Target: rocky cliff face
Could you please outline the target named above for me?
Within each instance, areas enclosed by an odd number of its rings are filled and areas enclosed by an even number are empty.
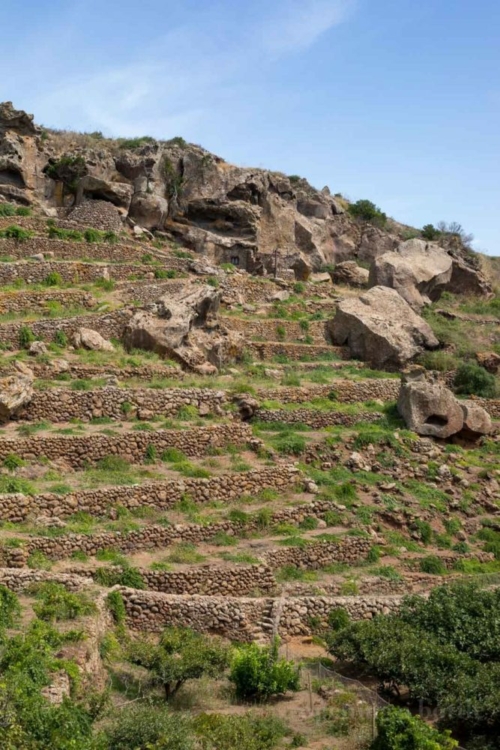
[[[179,138],[162,142],[146,139],[115,141],[104,139],[99,134],[87,135],[43,130],[35,125],[32,116],[14,109],[11,103],[0,104],[0,197],[26,204],[37,204],[49,211],[66,211],[71,219],[72,211],[90,201],[105,201],[115,207],[116,214],[130,225],[151,231],[167,233],[189,248],[217,263],[230,262],[252,273],[271,273],[291,268],[299,280],[324,266],[348,260],[369,264],[383,254],[393,251],[405,239],[408,228],[390,220],[384,229],[353,217],[347,212],[348,203],[340,197],[331,195],[328,188],[319,191],[311,187],[306,180],[260,169],[235,167],[198,146],[187,144]],[[472,291],[487,292],[487,285],[477,282],[478,271],[454,249],[463,267],[453,275],[455,286],[471,286]]]

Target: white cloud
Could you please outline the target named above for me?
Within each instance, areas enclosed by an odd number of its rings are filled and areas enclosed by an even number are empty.
[[[355,5],[355,0],[287,0],[282,6],[279,12],[267,21],[265,26],[262,30],[262,41],[265,50],[274,55],[288,53],[311,46],[323,33],[345,21],[353,10]]]

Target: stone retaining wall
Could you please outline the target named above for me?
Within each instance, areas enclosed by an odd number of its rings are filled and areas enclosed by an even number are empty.
[[[170,594],[238,596],[272,593],[276,590],[276,582],[271,570],[263,564],[257,565],[223,566],[206,565],[178,571],[165,571],[140,568],[138,570],[148,590]],[[95,579],[96,571],[85,568],[75,568],[70,571],[82,577],[90,576]]]
[[[362,411],[356,415],[338,411],[323,411],[300,408],[292,411],[259,409],[255,412],[254,419],[266,423],[304,424],[313,429],[322,429],[326,427],[335,425],[339,426],[350,427],[360,422],[366,423],[379,421],[382,415],[380,412],[370,412]]]
[[[61,372],[49,364],[34,361],[29,365],[37,378],[46,379],[53,379],[62,374],[67,375],[73,379],[88,379],[115,376],[119,381],[131,379],[139,379],[152,380],[156,378],[182,380],[185,376],[185,372],[179,368],[167,365],[155,364],[136,366],[128,366],[121,368],[111,364],[93,365],[81,364],[77,362],[68,362],[68,369]]]
[[[224,316],[221,321],[229,330],[242,333],[248,338],[275,342],[280,340],[287,341],[303,340],[305,336],[311,336],[314,342],[322,345],[325,341],[329,341],[325,322],[321,321],[312,321],[308,323],[308,328],[304,330],[298,321],[292,321],[284,319],[275,319],[269,318],[261,320],[250,320],[228,316]]]
[[[400,380],[387,378],[383,379],[370,379],[355,381],[339,379],[327,385],[315,385],[290,388],[286,387],[274,388],[261,388],[257,390],[258,398],[278,401],[285,404],[290,403],[302,403],[318,398],[328,398],[343,403],[355,403],[373,400],[379,400],[384,402],[397,400],[399,394]]]
[[[335,562],[354,564],[365,560],[372,546],[372,542],[369,538],[353,537],[344,537],[334,541],[325,541],[313,542],[303,547],[287,547],[277,548],[267,553],[264,557],[267,565],[273,569],[289,565],[303,569],[318,569]]]
[[[273,341],[275,342],[268,341],[264,342],[247,342],[246,347],[254,356],[262,360],[268,361],[277,356],[287,357],[293,362],[299,358],[320,359],[326,355],[331,356],[337,356],[344,359],[349,359],[350,355],[348,348],[329,345],[326,344],[322,345],[315,344],[311,345]]]
[[[49,309],[47,303],[52,302],[56,302],[66,307],[84,307],[91,308],[97,303],[92,295],[86,291],[77,289],[59,290],[47,289],[46,291],[38,292],[23,291],[0,292],[0,314],[11,313],[22,313],[45,312]]]
[[[379,597],[372,596],[356,597],[301,597],[276,600],[269,598],[219,597],[171,595],[120,588],[127,614],[128,625],[133,629],[152,632],[161,630],[167,626],[179,626],[190,627],[199,632],[218,634],[233,640],[250,642],[260,637],[271,638],[275,629],[283,637],[311,634],[310,624],[313,617],[326,627],[329,612],[338,607],[344,607],[353,619],[370,619],[377,614],[397,611],[402,601],[401,596]]]
[[[69,241],[44,237],[34,237],[23,241],[18,241],[11,239],[0,239],[0,255],[21,259],[40,254],[47,255],[51,258],[74,260],[79,258],[105,261],[110,262],[132,262],[141,263],[142,256],[146,253],[154,255],[154,251],[150,248],[119,243],[91,243],[83,241]]]
[[[189,457],[204,455],[209,448],[222,447],[228,444],[243,445],[252,440],[252,433],[248,425],[235,422],[182,430],[161,430],[153,432],[135,432],[114,436],[95,434],[84,436],[60,436],[32,437],[25,439],[0,439],[0,460],[13,453],[27,460],[33,460],[42,457],[52,460],[63,458],[74,468],[82,468],[110,455],[117,455],[132,463],[141,462],[144,458],[148,446],[153,446],[159,455],[168,448],[175,447],[182,451]]]
[[[162,297],[168,294],[177,294],[186,289],[186,280],[175,280],[170,280],[156,281],[154,280],[125,282],[118,287],[118,293],[121,300],[126,303],[135,303],[142,306],[150,304],[155,302]]]
[[[46,391],[37,391],[29,404],[16,415],[16,419],[31,421],[65,422],[75,418],[87,421],[93,418],[106,417],[114,419],[149,419],[156,415],[170,416],[175,414],[184,406],[193,406],[203,415],[214,413],[220,414],[226,399],[226,392],[209,389],[190,388],[140,389],[126,389],[108,386],[90,391],[76,391],[66,388],[52,388],[48,399]]]
[[[117,281],[129,279],[134,276],[145,277],[152,272],[147,266],[130,264],[111,264],[107,265],[94,263],[54,261],[34,261],[22,262],[0,263],[0,286],[10,284],[17,280],[21,279],[28,284],[43,283],[49,274],[58,273],[64,283],[87,283],[99,281],[104,278]]]
[[[98,332],[106,339],[115,338],[120,339],[131,316],[131,311],[121,309],[113,312],[102,314],[92,314],[63,318],[46,319],[21,322],[0,324],[0,343],[15,348],[19,348],[19,338],[21,328],[28,326],[33,333],[35,337],[47,342],[53,341],[58,331],[64,331],[68,337],[81,327],[89,328]]]
[[[265,489],[283,490],[300,480],[300,472],[292,465],[277,465],[271,468],[240,473],[227,473],[205,479],[190,478],[169,480],[164,482],[150,482],[135,486],[121,486],[79,491],[67,494],[44,493],[33,496],[14,494],[0,495],[0,520],[20,522],[29,517],[43,516],[65,518],[77,512],[84,512],[94,516],[105,516],[118,505],[128,508],[149,507],[164,510],[172,507],[186,495],[194,503],[201,504],[213,501],[230,501],[245,495],[255,496]],[[116,546],[117,540],[127,546],[126,550],[162,546],[182,536],[189,536],[189,541],[195,541],[193,536],[199,529],[198,525],[168,527],[150,526],[127,535],[108,533],[103,542],[105,547]],[[304,516],[303,508],[279,513],[279,521]],[[243,524],[236,524],[228,521],[218,525],[217,530],[234,532],[243,528]],[[333,506],[326,504],[316,504],[318,512],[325,512]],[[207,527],[202,527],[212,536],[215,532]],[[90,544],[94,544],[91,536],[85,535]],[[203,540],[208,538],[204,532]]]
[[[37,583],[52,582],[61,584],[71,591],[78,591],[89,586],[90,581],[88,577],[83,575],[60,573],[54,573],[46,571],[26,569],[8,568],[0,568],[0,585],[5,586],[16,593],[22,593],[32,585]]]
[[[500,400],[496,399],[488,399],[476,397],[472,397],[474,401],[484,408],[488,412],[492,418],[496,419],[500,419]]]

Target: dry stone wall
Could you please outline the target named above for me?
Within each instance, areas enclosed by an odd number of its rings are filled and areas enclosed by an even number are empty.
[[[46,571],[26,569],[8,568],[0,568],[0,584],[17,593],[21,593],[34,584],[49,582],[59,583],[65,586],[69,591],[78,591],[89,586],[89,581],[88,577],[78,575],[74,573],[69,574],[65,573],[54,573]]]
[[[47,311],[48,307],[47,303],[56,302],[65,307],[77,306],[90,308],[94,306],[96,301],[91,294],[83,290],[48,290],[41,292],[20,291],[6,292],[0,292],[0,314],[11,313],[19,313]]]
[[[278,548],[267,553],[264,558],[268,566],[273,569],[289,565],[304,569],[318,569],[333,562],[338,562],[348,564],[354,564],[365,560],[372,546],[372,541],[366,538],[354,537],[345,537],[335,541],[322,541],[308,544],[304,547],[288,547]]]
[[[132,379],[154,380],[156,378],[182,380],[185,376],[184,371],[176,367],[158,364],[135,366],[118,367],[111,364],[93,365],[81,364],[77,362],[67,362],[67,367],[62,372],[50,364],[35,361],[29,365],[36,377],[44,379],[52,379],[61,374],[77,379],[84,379],[101,378],[107,376],[112,376],[121,381]],[[56,414],[53,419],[57,419]]]
[[[321,385],[289,388],[283,387],[270,389],[266,388],[257,389],[258,397],[262,399],[278,401],[285,404],[292,403],[302,403],[318,398],[328,398],[343,403],[358,403],[372,400],[391,401],[398,399],[400,384],[399,380],[386,378],[387,379],[370,379],[354,381],[339,379],[327,385]]]
[[[126,282],[118,286],[118,293],[121,300],[126,303],[136,303],[140,305],[147,305],[155,302],[162,297],[169,294],[177,294],[186,289],[186,281],[178,280],[153,281],[149,280],[140,282]]]
[[[249,642],[260,636],[271,638],[275,631],[285,637],[311,634],[310,623],[314,617],[326,626],[329,612],[338,607],[344,607],[353,619],[370,619],[377,614],[395,612],[401,604],[402,596],[328,597],[300,597],[276,600],[271,598],[221,597],[172,595],[120,588],[126,609],[128,624],[132,629],[143,631],[160,631],[166,626],[179,626],[190,627],[199,632],[218,634],[233,640]]]
[[[381,417],[380,412],[368,412],[364,411],[357,414],[353,414],[337,411],[324,411],[298,408],[292,411],[259,409],[255,412],[254,418],[260,422],[271,423],[305,424],[313,429],[321,429],[326,427],[335,425],[339,426],[350,427],[360,422],[368,423],[378,421]]]
[[[279,356],[288,357],[292,362],[302,358],[317,359],[337,356],[344,359],[349,359],[350,356],[349,351],[346,347],[341,347],[324,344],[324,345],[313,344],[311,345],[294,343],[265,341],[267,342],[247,342],[246,347],[252,354],[262,360],[270,360],[274,357]]]
[[[97,417],[109,417],[113,419],[135,418],[148,419],[156,415],[174,415],[184,406],[193,406],[203,415],[210,413],[220,414],[225,401],[225,392],[216,390],[192,388],[184,389],[179,388],[157,389],[125,389],[110,386],[90,391],[74,391],[67,388],[51,388],[49,399],[46,392],[40,391],[35,393],[30,403],[15,416],[21,420],[63,422],[76,418],[86,421]]]
[[[89,328],[98,332],[105,338],[121,338],[125,327],[131,316],[131,311],[121,309],[105,314],[91,314],[64,318],[36,320],[32,321],[0,324],[0,343],[16,348],[19,346],[20,330],[28,325],[35,337],[47,342],[54,340],[57,331],[64,331],[68,337],[81,327]]]
[[[301,476],[294,465],[277,465],[271,468],[235,474],[229,473],[205,479],[188,478],[161,482],[151,482],[136,486],[121,486],[87,490],[61,495],[54,493],[44,493],[32,496],[17,494],[0,494],[0,520],[20,522],[29,517],[43,516],[65,518],[77,512],[84,512],[94,516],[105,516],[118,505],[130,509],[147,506],[161,510],[171,508],[187,495],[193,503],[201,504],[213,501],[230,501],[245,495],[257,495],[264,489],[284,490],[299,481]],[[200,527],[196,525],[180,526],[171,527],[149,526],[130,535],[116,535],[111,532],[106,536],[105,546],[114,546],[118,538],[128,545],[129,550],[163,545],[180,538],[189,537],[188,541],[194,541],[194,536]],[[299,508],[281,512],[278,520],[302,519],[305,511]],[[228,521],[218,525],[217,530],[232,531],[242,529],[244,524],[236,524]],[[332,508],[331,503],[310,505],[312,512],[322,513]],[[202,526],[212,535],[216,532]]]
[[[281,319],[275,319],[249,320],[227,316],[220,319],[226,327],[231,331],[243,333],[247,338],[254,339],[259,339],[267,341],[278,341],[282,339],[285,341],[293,341],[298,339],[302,339],[306,336],[312,337],[313,341],[321,345],[326,341],[329,341],[325,323],[321,321],[315,321],[309,322],[306,331],[302,328],[299,322]]]
[[[95,243],[72,241],[68,241],[46,237],[35,237],[20,242],[12,239],[0,239],[0,255],[19,259],[28,258],[35,255],[46,255],[50,258],[73,260],[78,258],[112,262],[133,262],[140,263],[142,257],[146,251],[144,247],[117,243]],[[151,250],[147,247],[147,251],[152,255]]]
[[[64,283],[87,283],[99,281],[104,278],[117,281],[130,279],[132,277],[146,277],[151,271],[147,266],[130,264],[105,264],[65,261],[21,261],[0,263],[0,285],[7,285],[21,279],[28,284],[34,284],[43,283],[49,274],[57,273]]]
[[[235,422],[207,427],[202,427],[183,430],[161,430],[153,432],[131,433],[114,436],[95,434],[84,436],[62,436],[32,437],[25,439],[0,439],[0,460],[13,453],[27,460],[33,460],[42,457],[52,460],[64,458],[71,467],[81,469],[111,455],[117,455],[133,463],[142,461],[149,446],[153,446],[159,454],[170,448],[177,448],[182,451],[189,457],[204,455],[209,448],[223,447],[228,444],[242,445],[252,441],[252,434],[248,425]]]

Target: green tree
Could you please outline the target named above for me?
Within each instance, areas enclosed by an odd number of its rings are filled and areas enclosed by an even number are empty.
[[[275,695],[283,694],[290,690],[294,691],[299,690],[300,668],[295,666],[293,662],[279,657],[279,639],[274,639],[270,647],[260,647],[256,644],[245,645],[235,651],[232,662],[229,679],[234,684],[237,696],[244,699],[257,700],[266,700]]]
[[[351,215],[355,217],[375,224],[379,226],[385,226],[387,219],[387,215],[371,201],[363,199],[351,204],[350,203],[348,210]]]
[[[454,383],[455,391],[459,394],[470,395],[474,395],[486,398],[494,398],[496,394],[496,383],[494,375],[488,372],[483,368],[477,364],[472,362],[464,362],[458,368],[455,376]]]
[[[422,237],[427,240],[432,241],[438,239],[441,234],[439,230],[435,228],[433,224],[426,224],[422,229]]]
[[[229,649],[221,640],[207,637],[188,628],[167,628],[162,634],[157,646],[148,641],[142,640],[135,640],[130,644],[128,656],[129,661],[144,667],[150,671],[154,682],[162,686],[164,690],[166,700],[170,699],[182,686],[187,680],[198,679],[204,675],[218,677],[228,664],[229,658]]]

